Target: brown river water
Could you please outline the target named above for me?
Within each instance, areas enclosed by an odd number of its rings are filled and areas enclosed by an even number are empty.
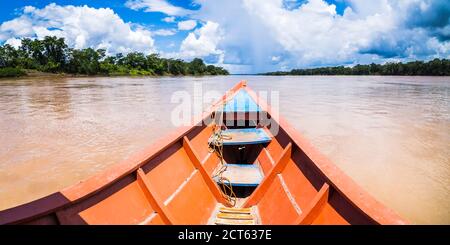
[[[115,78],[45,78],[0,80],[0,210],[31,201],[76,183],[113,165],[141,150],[176,127],[171,122],[171,111],[180,103],[171,103],[171,96],[176,91],[187,91],[193,94],[195,82],[201,82],[203,92],[213,89],[223,93],[241,79],[245,79],[254,90],[279,91],[280,113],[319,149],[346,173],[377,199],[413,223],[424,224],[450,224],[450,77],[307,77],[225,76],[224,77],[138,78],[119,77]]]

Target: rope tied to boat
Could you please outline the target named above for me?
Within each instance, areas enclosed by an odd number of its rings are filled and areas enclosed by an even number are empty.
[[[212,130],[212,134],[208,142],[208,152],[216,154],[220,161],[220,166],[215,172],[211,178],[216,179],[221,186],[221,191],[222,195],[227,201],[229,205],[233,207],[236,205],[236,201],[237,197],[232,188],[231,181],[227,178],[222,175],[227,170],[227,166],[224,164],[223,149],[223,140],[230,140],[231,136],[223,133],[222,126],[226,129],[226,125],[223,124],[223,108],[225,107],[226,101],[224,101],[222,106],[222,110],[220,110],[220,116],[218,123],[216,123],[216,115],[218,114],[219,110],[215,111],[211,116],[213,120]]]

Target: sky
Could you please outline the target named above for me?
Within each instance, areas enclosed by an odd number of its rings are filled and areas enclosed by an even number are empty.
[[[105,48],[108,54],[133,52],[158,53],[163,57],[190,60],[196,57],[202,58],[206,63],[222,66],[235,74],[247,74],[271,71],[328,66],[410,61],[415,60],[429,60],[435,58],[450,58],[450,0],[247,0],[75,0],[71,1],[63,0],[10,0],[0,2],[0,42],[18,46],[22,37],[41,38],[49,35],[63,37],[71,48]]]

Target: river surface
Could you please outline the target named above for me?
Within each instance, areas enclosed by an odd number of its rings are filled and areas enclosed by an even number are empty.
[[[213,89],[222,93],[244,78],[255,91],[278,91],[280,112],[289,122],[346,173],[377,199],[413,223],[426,224],[450,224],[450,77],[347,77],[319,76],[277,77],[255,76],[222,76],[224,77],[138,78],[121,77],[115,78],[36,78],[0,80],[0,210],[31,201],[76,183],[125,159],[134,153],[140,151],[175,128],[171,120],[171,112],[180,104],[175,100],[170,100],[176,91],[185,91],[194,95],[195,86],[200,84],[204,93]]]

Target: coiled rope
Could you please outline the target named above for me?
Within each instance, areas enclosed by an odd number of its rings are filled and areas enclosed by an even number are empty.
[[[226,130],[226,125],[223,125],[223,109],[226,103],[224,100],[221,111],[217,110],[211,116],[213,120],[212,134],[208,143],[208,151],[211,153],[215,153],[220,160],[220,166],[215,172],[212,177],[218,181],[219,185],[221,185],[221,191],[222,195],[227,201],[229,205],[233,207],[236,205],[236,201],[237,197],[232,188],[231,181],[227,178],[222,175],[227,170],[227,166],[224,164],[223,151],[223,139],[227,140],[232,139],[230,135],[223,134],[222,130],[222,126],[224,126]],[[216,118],[217,114],[221,114],[217,125]]]

